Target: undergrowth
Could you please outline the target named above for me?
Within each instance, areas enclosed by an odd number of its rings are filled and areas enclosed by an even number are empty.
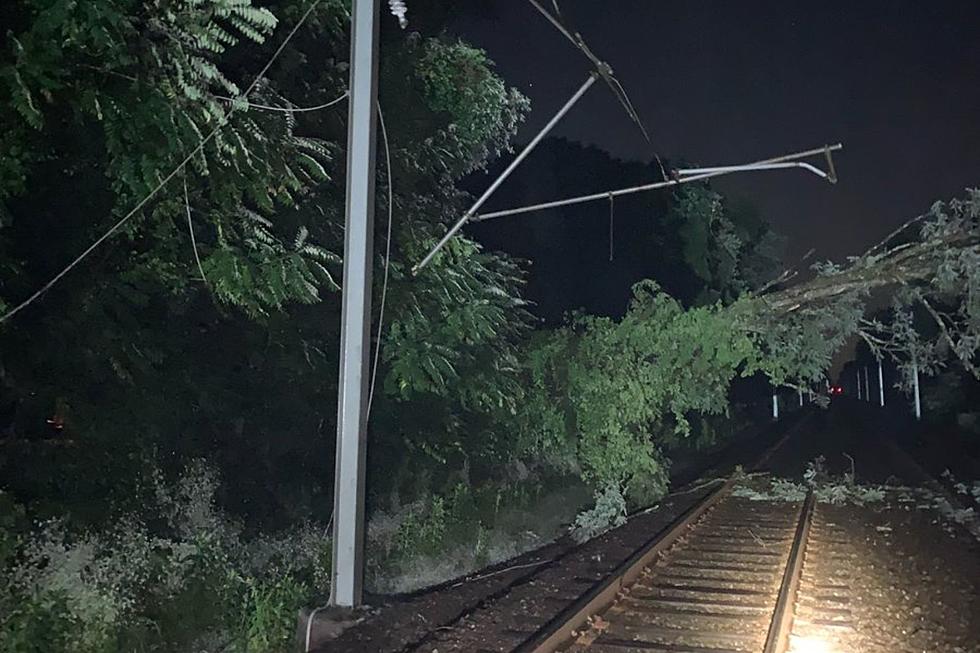
[[[309,599],[316,583],[327,577],[329,568],[329,540],[323,527],[308,522],[278,534],[244,539],[242,526],[216,507],[217,475],[201,460],[188,466],[177,480],[168,484],[158,474],[151,479],[153,501],[142,512],[119,515],[104,530],[74,530],[62,518],[28,524],[24,511],[1,492],[0,539],[4,564],[0,571],[0,650],[11,653],[39,651],[93,653],[116,651],[215,651],[265,653],[289,650],[298,609]]]
[[[329,590],[331,543],[328,525],[307,522],[281,532],[246,537],[243,526],[217,506],[218,476],[204,461],[196,461],[169,483],[158,474],[152,477],[144,511],[120,515],[105,529],[79,530],[60,519],[31,523],[24,508],[0,490],[0,649],[6,653],[50,652],[105,653],[112,651],[221,651],[225,653],[274,653],[291,650],[299,609],[323,602]],[[405,592],[455,578],[517,555],[559,536],[590,498],[583,485],[560,479],[531,478],[512,483],[457,484],[441,494],[429,494],[388,511],[374,510],[367,527],[367,587],[374,592]]]
[[[606,531],[620,526],[626,522],[627,507],[624,495],[620,488],[616,485],[610,485],[595,495],[595,505],[590,509],[578,514],[570,532],[574,540],[581,543],[593,538]]]
[[[500,485],[488,484],[474,488],[461,482],[443,495],[428,494],[413,502],[386,510],[375,510],[368,523],[367,538],[368,556],[367,583],[373,591],[387,593],[407,592],[456,578],[521,554],[561,536],[578,511],[588,503],[589,498],[584,485],[567,478],[537,479],[532,477],[524,481]]]
[[[821,456],[808,463],[801,482],[783,478],[771,478],[768,490],[759,490],[745,484],[738,485],[733,491],[733,495],[757,501],[803,501],[811,490],[817,502],[839,505],[851,504],[858,505],[882,501],[885,497],[885,489],[880,486],[863,485],[856,482],[853,466],[851,472],[838,476],[833,476],[826,471],[825,457]]]

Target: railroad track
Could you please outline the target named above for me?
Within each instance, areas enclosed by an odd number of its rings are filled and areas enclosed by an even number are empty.
[[[811,529],[814,517],[814,498],[795,502],[757,501],[732,495],[733,481],[728,482],[666,531],[663,536],[624,562],[616,573],[565,610],[516,650],[522,653],[642,653],[784,653],[790,650],[790,635],[805,637],[811,629],[854,628],[849,619],[846,576],[825,582],[814,574],[815,562],[806,559],[808,546],[817,549],[836,544],[832,527]],[[805,601],[797,604],[801,583],[806,585]]]

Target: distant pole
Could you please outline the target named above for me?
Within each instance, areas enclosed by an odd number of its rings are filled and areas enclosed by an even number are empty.
[[[347,160],[345,236],[343,272],[342,315],[333,522],[331,606],[354,607],[362,602],[364,533],[364,492],[371,311],[371,293],[375,176],[379,0],[354,0],[352,9]]]
[[[864,395],[865,400],[870,403],[870,396],[869,375],[867,365],[864,368],[864,381],[865,387],[864,385],[865,390]]]
[[[774,420],[779,420],[779,410],[778,397],[775,391],[772,396],[772,415]]]
[[[878,376],[879,398],[879,402],[881,407],[885,407],[885,399],[883,381],[883,377],[882,362],[880,358],[878,361]]]
[[[914,400],[915,416],[917,420],[921,420],[921,403],[920,399],[919,376],[917,362],[913,357],[912,366],[913,364],[913,380]]]
[[[861,380],[860,373],[860,369],[856,370],[857,390],[857,397],[859,400],[862,399]]]
[[[802,387],[798,387],[798,391],[799,407],[803,407],[804,403],[803,392]]]

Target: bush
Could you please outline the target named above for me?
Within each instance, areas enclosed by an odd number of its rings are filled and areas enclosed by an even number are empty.
[[[581,543],[593,538],[604,532],[622,525],[626,522],[626,500],[620,488],[616,485],[609,485],[603,490],[596,493],[594,507],[577,515],[570,534],[577,542]]]
[[[264,653],[270,651],[284,651],[290,648],[291,639],[295,632],[295,625],[298,608],[303,605],[309,594],[308,588],[301,582],[287,575],[273,581],[265,582],[248,578],[246,600],[242,610],[245,617],[243,629],[246,634],[245,650],[249,653]]]
[[[401,592],[412,591],[465,575],[489,565],[504,561],[561,536],[576,513],[588,500],[586,488],[577,478],[561,477],[539,480],[527,475],[524,480],[515,482],[489,481],[477,486],[459,482],[440,495],[426,494],[415,501],[390,511],[376,510],[367,523],[367,584],[376,592]]]
[[[233,653],[270,653],[289,650],[298,610],[310,600],[314,588],[324,590],[329,571],[329,541],[323,527],[307,523],[285,532],[242,541],[240,525],[216,508],[217,475],[199,460],[188,466],[175,482],[168,484],[158,474],[154,478],[155,503],[141,515],[127,515],[115,520],[115,526],[100,532],[71,532],[59,519],[40,523],[18,544],[0,573],[0,650],[15,653],[41,650],[54,652],[93,653],[123,650],[223,650]],[[0,520],[0,543],[12,540],[6,520]]]

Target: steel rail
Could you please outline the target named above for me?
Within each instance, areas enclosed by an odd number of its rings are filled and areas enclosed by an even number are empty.
[[[552,653],[572,638],[574,632],[583,626],[589,618],[612,603],[620,591],[637,579],[645,568],[684,534],[703,515],[729,494],[736,481],[733,477],[709,494],[707,498],[691,507],[677,520],[656,535],[615,569],[607,578],[577,600],[568,608],[544,625],[536,634],[514,649],[513,653]]]
[[[786,566],[769,629],[763,653],[785,653],[788,649],[794,614],[794,606],[802,574],[805,551],[813,518],[815,500],[812,492],[809,492],[803,504],[795,536]]]
[[[704,515],[730,494],[738,479],[732,477],[697,503],[689,508],[670,524],[656,534],[644,545],[623,562],[603,580],[542,626],[537,632],[514,649],[512,653],[553,653],[573,639],[573,633],[582,629],[590,618],[611,605],[622,590],[637,580],[645,569],[680,538]],[[794,599],[801,574],[804,545],[812,518],[812,497],[808,497],[802,509],[787,567],[793,566],[794,572],[784,574],[777,605],[785,605],[792,621],[792,600],[780,599],[784,593]],[[809,418],[809,414],[804,416],[763,452],[750,469],[759,470]],[[786,588],[786,578],[794,578],[796,584]],[[781,617],[778,622],[781,629],[783,622]],[[770,624],[770,634],[774,631]]]

